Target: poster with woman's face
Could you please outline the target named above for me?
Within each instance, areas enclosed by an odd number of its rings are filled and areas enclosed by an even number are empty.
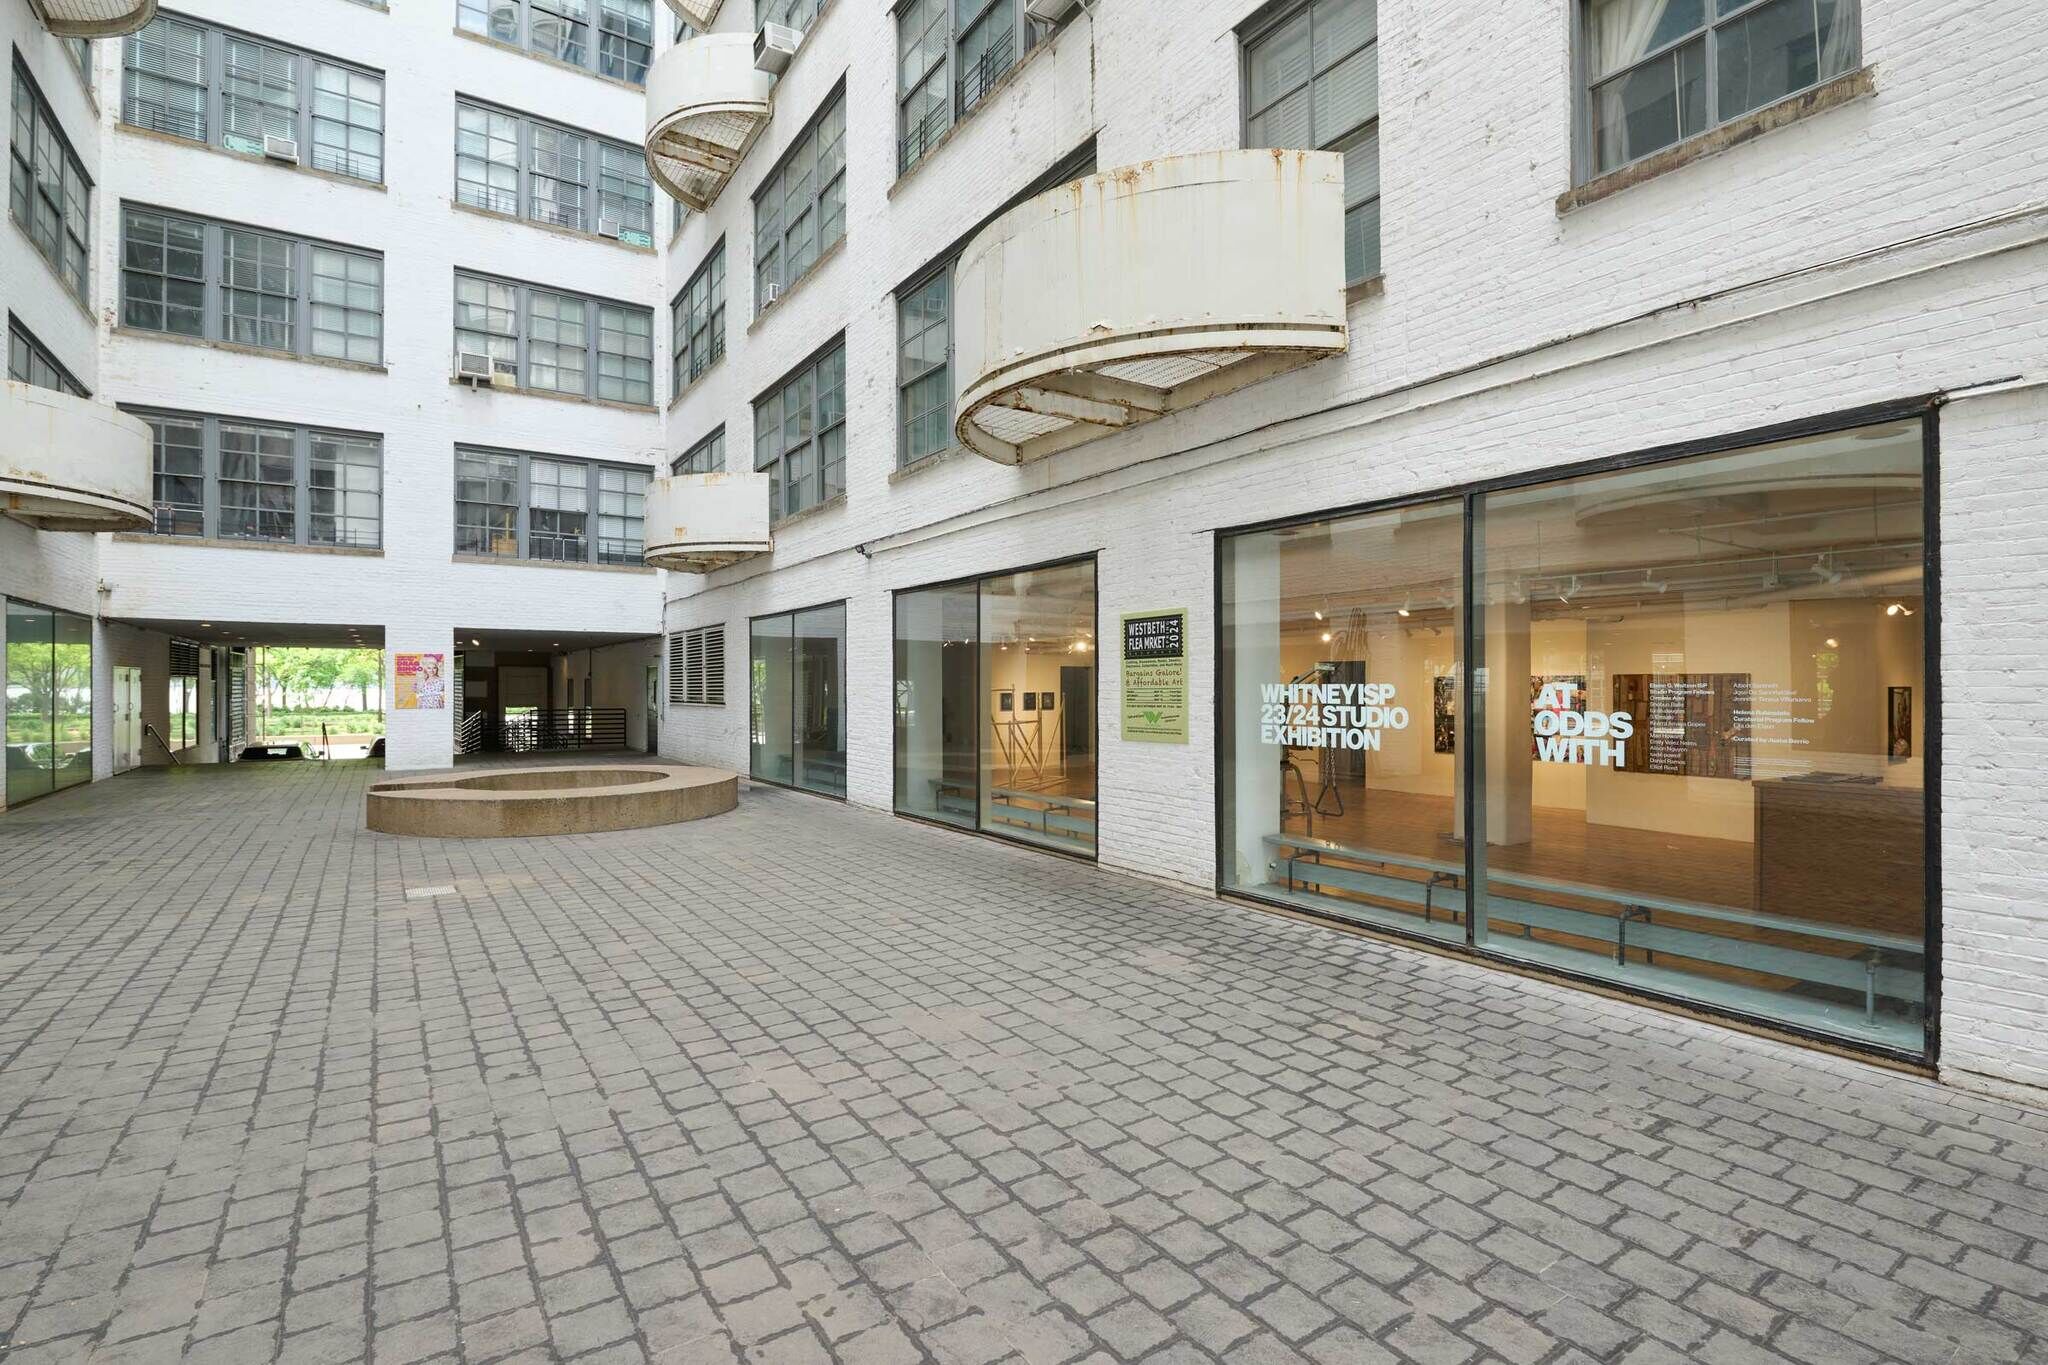
[[[438,653],[413,654],[399,653],[394,655],[394,677],[393,708],[403,710],[444,709],[446,705],[445,655]]]

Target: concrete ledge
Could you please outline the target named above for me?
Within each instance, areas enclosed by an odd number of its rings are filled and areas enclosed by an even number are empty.
[[[737,804],[737,775],[715,769],[660,765],[592,765],[513,769],[460,776],[440,774],[375,782],[366,798],[365,825],[372,831],[417,837],[490,838],[589,833],[640,828],[705,818],[731,811]]]

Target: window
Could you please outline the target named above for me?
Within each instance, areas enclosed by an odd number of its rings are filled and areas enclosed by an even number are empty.
[[[1096,845],[1096,572],[1092,559],[899,593],[894,597],[894,805],[899,813],[1090,856]]]
[[[921,159],[953,123],[976,107],[1046,29],[1026,14],[1022,0],[911,0],[897,9],[898,71],[898,174]]]
[[[122,325],[138,329],[212,339],[298,355],[330,358],[370,365],[382,363],[382,255],[143,208],[123,206]]]
[[[93,683],[92,620],[10,599],[5,601],[5,797],[10,808],[40,796],[92,780]]]
[[[723,357],[725,340],[724,270],[724,243],[722,238],[672,302],[672,394],[679,393]]]
[[[1314,0],[1261,23],[1244,35],[1246,146],[1336,150],[1344,154],[1346,278],[1350,284],[1380,274],[1380,213],[1377,20],[1375,0]]]
[[[1913,418],[1224,536],[1222,540],[1218,681],[1221,884],[1229,890],[1522,963],[1913,1056],[1926,1048],[1927,687],[1930,675],[1926,562],[1927,419]]]
[[[464,99],[457,102],[456,143],[456,199],[462,204],[580,231],[598,231],[635,245],[652,246],[653,193],[642,150],[548,124],[524,115]]]
[[[518,367],[521,386],[529,390],[599,398],[641,405],[652,404],[652,311],[458,271],[455,280],[455,351],[484,354]]]
[[[692,474],[717,473],[725,471],[725,428],[720,426],[692,446],[672,463],[671,470],[672,474]]]
[[[670,634],[668,644],[668,696],[670,704],[723,706],[725,702],[725,629],[723,624],[696,628]]]
[[[174,638],[170,641],[167,683],[167,722],[165,734],[170,748],[179,752],[199,742],[198,707],[199,646],[195,642]]]
[[[899,350],[897,380],[899,391],[899,459],[904,465],[951,446],[952,391],[950,373],[950,295],[951,261],[922,283],[898,295]]]
[[[1584,99],[1586,175],[1602,174],[1737,117],[1854,69],[1860,61],[1860,19],[1856,0],[1582,0],[1582,34],[1587,85]]]
[[[778,166],[755,195],[756,265],[756,311],[766,307],[845,234],[845,116],[843,87],[834,93],[792,145]]]
[[[202,415],[138,410],[134,413],[152,428],[155,534],[373,549],[381,547],[382,466],[380,437],[287,424]]]
[[[8,321],[8,343],[7,378],[37,387],[81,397],[89,396],[84,388],[26,328],[10,315]]]
[[[457,25],[461,30],[515,46],[554,60],[633,85],[643,85],[651,56],[654,31],[653,0],[457,0]]]
[[[766,23],[773,22],[805,32],[822,10],[825,0],[755,0],[754,15],[754,27],[756,32]]]
[[[770,514],[777,520],[822,503],[844,492],[845,347],[842,338],[814,361],[809,362],[755,403],[755,470],[771,472]]]
[[[380,73],[240,33],[161,15],[123,42],[123,121],[131,125],[258,156],[271,155],[266,138],[286,138],[300,148],[298,161],[321,171],[374,183],[382,182],[384,143],[384,79]]]
[[[750,626],[750,773],[755,779],[843,798],[846,790],[845,669],[847,614],[844,602],[755,620]]]
[[[84,38],[71,38],[62,40],[65,51],[89,91],[93,89],[92,41]]]
[[[455,550],[458,554],[567,563],[642,564],[644,502],[650,471],[643,467],[621,466],[543,455],[457,447],[456,453]]]
[[[12,106],[10,152],[10,213],[70,293],[82,303],[88,302],[91,182],[43,96],[17,56],[12,69]]]

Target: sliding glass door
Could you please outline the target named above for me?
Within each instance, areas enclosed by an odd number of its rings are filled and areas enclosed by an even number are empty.
[[[847,626],[844,602],[792,613],[756,618],[750,628],[750,711],[751,775],[758,779],[836,797],[846,793],[846,745],[844,689]]]
[[[93,681],[91,619],[8,600],[6,604],[6,755],[5,788],[9,807],[92,778]]]

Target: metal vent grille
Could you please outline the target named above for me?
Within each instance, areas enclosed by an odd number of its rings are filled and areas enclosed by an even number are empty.
[[[672,634],[668,642],[668,697],[670,704],[722,706],[725,702],[725,634],[723,625],[698,628]]]

